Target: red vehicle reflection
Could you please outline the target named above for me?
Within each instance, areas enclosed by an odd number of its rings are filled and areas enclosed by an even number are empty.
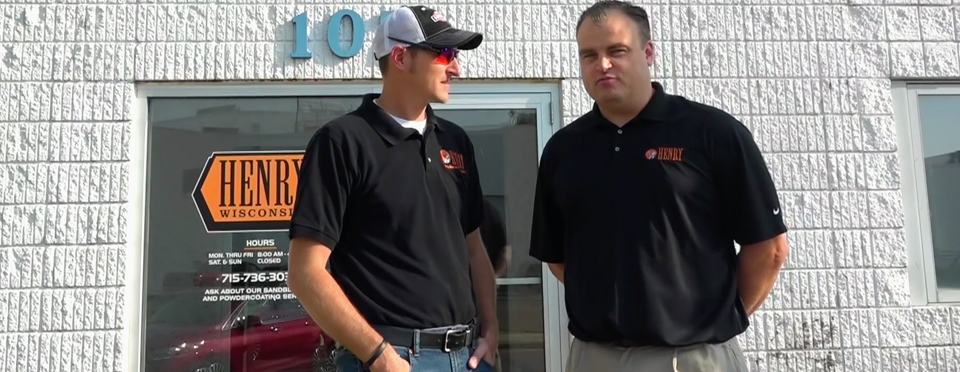
[[[146,372],[266,372],[293,371],[332,372],[334,368],[330,356],[335,344],[316,324],[303,308],[298,299],[221,302],[204,302],[202,292],[165,296],[151,301],[146,321],[145,358]]]

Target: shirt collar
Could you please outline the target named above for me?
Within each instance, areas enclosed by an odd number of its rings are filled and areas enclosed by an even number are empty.
[[[653,95],[647,104],[636,117],[630,120],[627,124],[646,124],[662,122],[668,118],[669,108],[669,97],[665,92],[663,86],[658,82],[651,82],[654,91]],[[594,103],[590,114],[600,120],[595,120],[594,128],[602,128],[615,125],[605,118],[600,111],[598,104]]]
[[[405,128],[398,123],[381,107],[373,101],[381,96],[379,93],[370,93],[364,95],[358,111],[383,139],[392,145],[405,140],[415,134],[419,134],[415,129]],[[441,133],[443,129],[432,108],[428,105],[426,109],[427,121],[424,130],[424,137],[430,134],[433,129]]]

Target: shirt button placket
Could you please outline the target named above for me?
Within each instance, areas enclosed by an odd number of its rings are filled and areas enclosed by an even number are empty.
[[[619,136],[623,134],[623,130],[622,129],[618,129],[617,131],[618,137],[615,141],[615,143],[619,143]],[[619,152],[620,151],[620,147],[617,145],[615,145],[614,150],[615,152]]]

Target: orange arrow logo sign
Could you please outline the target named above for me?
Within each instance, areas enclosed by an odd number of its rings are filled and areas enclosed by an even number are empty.
[[[294,206],[303,154],[302,150],[295,152],[214,152],[207,160],[193,192],[193,198],[208,233],[225,232],[281,231],[288,229]]]

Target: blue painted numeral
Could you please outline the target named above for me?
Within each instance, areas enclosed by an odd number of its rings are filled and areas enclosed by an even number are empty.
[[[339,11],[332,16],[329,21],[328,32],[328,43],[331,50],[334,54],[342,58],[349,58],[359,53],[363,45],[364,39],[364,23],[359,14],[351,10],[345,9]],[[340,27],[344,17],[349,17],[353,25],[353,35],[349,49],[345,50],[340,46]]]
[[[295,30],[294,38],[295,44],[293,52],[291,53],[291,57],[297,59],[308,59],[312,58],[312,53],[308,47],[308,39],[307,28],[309,24],[309,18],[306,12],[304,12],[294,17],[292,20]]]
[[[343,58],[349,58],[358,54],[362,48],[364,43],[365,26],[364,21],[358,13],[352,10],[347,9],[336,12],[330,19],[327,32],[327,43],[334,55]],[[312,53],[309,48],[308,26],[310,22],[308,14],[304,11],[291,19],[295,29],[294,38],[294,49],[290,57],[297,59],[308,59],[312,58]],[[349,47],[345,50],[340,44],[341,33],[340,32],[341,25],[345,17],[351,18],[353,26],[353,36]],[[391,11],[383,11],[378,20],[380,22],[393,12]]]

